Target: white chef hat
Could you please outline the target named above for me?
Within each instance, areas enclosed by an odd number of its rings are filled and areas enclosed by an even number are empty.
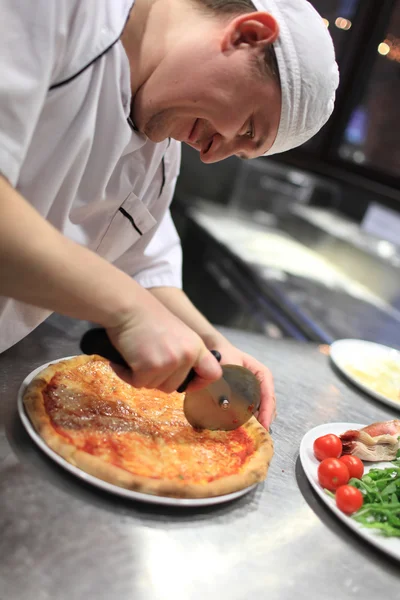
[[[282,102],[280,123],[277,136],[271,148],[265,155],[270,155],[286,151],[302,144],[316,134],[326,122],[333,111],[336,91],[339,81],[339,74],[331,37],[320,15],[307,0],[252,0],[257,10],[270,13],[279,24],[279,35],[273,45],[278,63],[282,92]]]

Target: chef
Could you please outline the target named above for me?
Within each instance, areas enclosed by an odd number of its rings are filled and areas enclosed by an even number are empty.
[[[197,148],[203,162],[210,163],[234,155],[249,158],[285,151],[306,141],[319,130],[332,113],[338,76],[331,39],[319,15],[306,0],[225,0],[135,0],[35,0],[1,0],[0,73],[0,352],[8,349],[40,324],[52,311],[101,324],[132,369],[131,384],[169,391],[176,389],[193,366],[198,376],[192,385],[199,388],[221,376],[221,368],[209,350],[219,350],[224,362],[244,365],[255,373],[262,383],[262,401],[259,419],[268,428],[276,410],[271,375],[266,367],[230,344],[195,308],[181,289],[181,247],[169,211],[180,164],[180,141]]]

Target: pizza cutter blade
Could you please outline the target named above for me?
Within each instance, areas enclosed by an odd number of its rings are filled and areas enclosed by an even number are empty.
[[[222,365],[223,377],[200,390],[186,393],[184,401],[184,412],[187,420],[194,428],[216,430],[233,430],[246,423],[259,408],[261,399],[260,383],[254,374],[246,368],[235,365]]]

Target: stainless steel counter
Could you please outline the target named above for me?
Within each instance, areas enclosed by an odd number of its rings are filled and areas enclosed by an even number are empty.
[[[279,415],[273,427],[275,454],[267,480],[252,493],[228,505],[198,510],[166,509],[120,499],[83,484],[47,459],[28,438],[16,414],[16,393],[21,381],[34,368],[50,360],[77,353],[79,336],[85,328],[83,324],[54,316],[19,344],[0,356],[0,600],[157,600],[236,600],[337,599],[399,597],[400,565],[364,543],[331,515],[312,492],[299,463],[298,450],[302,435],[313,426],[330,421],[370,422],[394,417],[395,413],[358,392],[339,378],[317,346],[290,341],[273,341],[257,335],[229,330],[223,330],[232,341],[271,367],[275,376]]]
[[[264,301],[268,299],[280,313],[284,313],[308,339],[328,343],[344,337],[359,338],[400,348],[400,311],[395,305],[400,292],[399,283],[400,270],[394,268],[390,271],[391,289],[389,293],[381,272],[384,266],[370,265],[368,278],[376,286],[375,280],[379,278],[381,297],[372,291],[368,286],[357,281],[358,273],[366,268],[358,250],[355,257],[352,247],[336,251],[344,263],[351,262],[353,271],[347,274],[342,266],[335,265],[335,251],[324,255],[333,238],[326,232],[315,248],[306,246],[304,237],[291,221],[291,233],[286,232],[288,220],[279,219],[273,215],[264,213],[260,216],[198,200],[186,212],[188,218],[194,226],[190,231],[188,238],[194,249],[194,253],[198,253],[198,230],[202,231],[208,239],[205,245],[216,244],[222,248],[222,255],[232,257],[237,266],[231,270],[239,271],[238,264],[244,264],[248,278],[257,282],[258,292]],[[221,259],[216,259],[215,249],[212,253],[212,259],[221,269]],[[316,214],[325,223],[326,215],[321,212]],[[388,295],[392,298],[393,306],[383,298]],[[299,241],[292,234],[297,234],[304,241]],[[288,335],[301,339],[295,332]],[[188,250],[184,245],[184,252],[187,258]],[[347,232],[354,231],[348,225]]]

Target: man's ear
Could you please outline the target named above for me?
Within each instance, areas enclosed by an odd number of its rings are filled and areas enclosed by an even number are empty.
[[[222,51],[228,52],[246,45],[254,46],[274,43],[279,35],[279,26],[275,18],[267,12],[254,12],[241,15],[231,20],[225,28],[223,33],[222,44]]]

